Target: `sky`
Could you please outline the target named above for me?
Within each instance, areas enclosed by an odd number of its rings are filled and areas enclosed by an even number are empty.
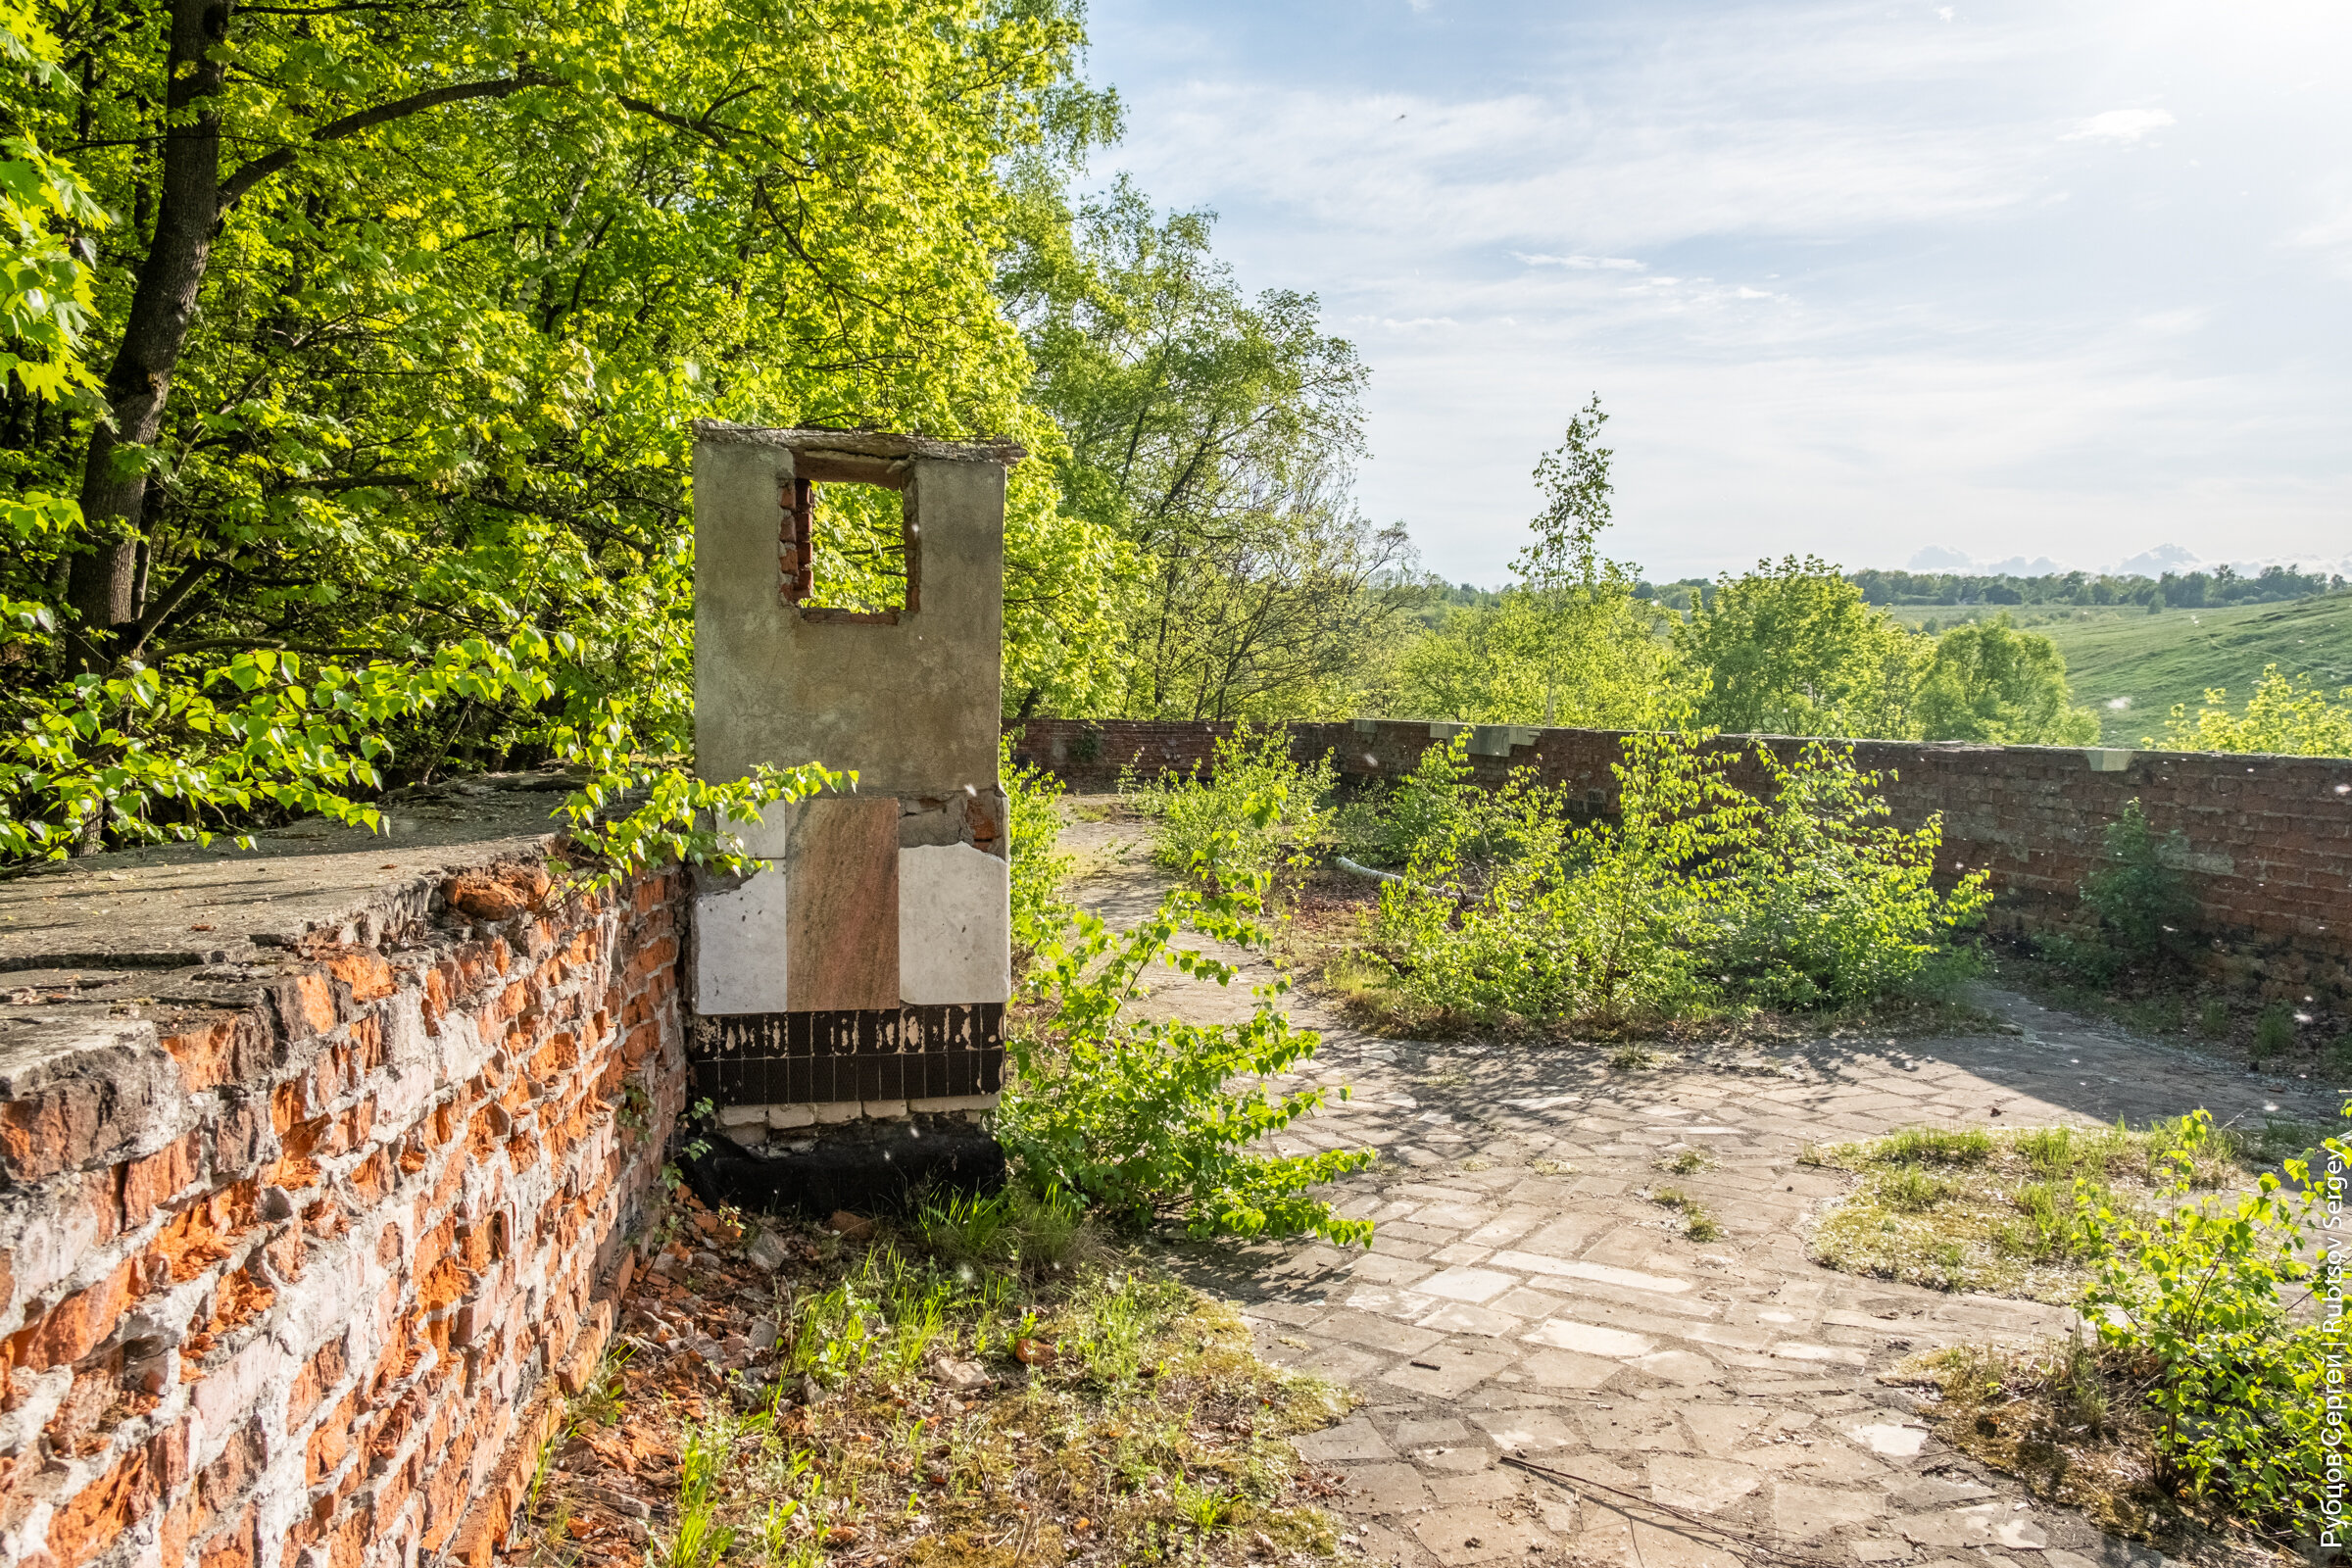
[[[1372,368],[1358,500],[1374,522],[1406,521],[1427,566],[1450,579],[1499,583],[1536,504],[1530,469],[1591,392],[1601,394],[1618,493],[1608,549],[1661,581],[1811,552],[1851,566],[1904,566],[1923,549],[2099,569],[2167,543],[2205,560],[2348,561],[2352,547],[2352,7],[2343,0],[2042,0],[2013,4],[1532,3],[1527,0],[1092,0],[1090,75],[1121,93],[1127,135],[1088,172],[1097,184],[1126,171],[1162,206],[1216,210],[1218,247],[1246,288],[1309,290]]]

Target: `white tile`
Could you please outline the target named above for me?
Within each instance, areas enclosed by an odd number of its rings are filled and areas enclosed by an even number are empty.
[[[1416,1283],[1414,1288],[1418,1293],[1470,1302],[1482,1302],[1520,1283],[1516,1277],[1490,1270],[1468,1267],[1451,1267]]]
[[[1009,888],[1006,862],[967,844],[903,848],[899,853],[900,984],[902,1000],[910,1004],[997,1003],[1009,1000]]]
[[[1417,1327],[1452,1334],[1469,1334],[1490,1337],[1504,1336],[1524,1325],[1524,1319],[1481,1306],[1456,1301],[1446,1303],[1430,1315],[1418,1321]]]
[[[1921,1451],[1930,1434],[1924,1428],[1907,1424],[1878,1423],[1849,1428],[1852,1437],[1874,1452],[1884,1455],[1902,1457],[1917,1456]]]
[[[1630,1357],[1648,1354],[1655,1343],[1647,1336],[1562,1319],[1553,1319],[1541,1324],[1523,1337],[1524,1341],[1604,1357]]]
[[[1666,1294],[1678,1294],[1690,1290],[1690,1282],[1613,1266],[1515,1250],[1497,1251],[1491,1260],[1498,1265],[1552,1277],[1585,1279],[1596,1283]]]
[[[761,869],[735,888],[700,894],[696,906],[696,1010],[706,1016],[788,1011],[786,964],[786,877],[782,871],[764,863]]]

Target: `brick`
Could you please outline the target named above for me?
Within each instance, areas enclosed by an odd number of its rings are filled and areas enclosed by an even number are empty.
[[[110,1335],[132,1297],[137,1273],[134,1260],[124,1260],[104,1280],[65,1298],[34,1323],[20,1331],[9,1343],[10,1364],[35,1371],[79,1361]]]
[[[158,1208],[194,1183],[202,1167],[203,1134],[189,1133],[154,1153],[122,1166],[123,1225],[127,1228],[139,1227]]]
[[[238,1080],[240,1032],[251,1026],[237,1014],[221,1014],[180,1021],[161,1035],[161,1044],[179,1069],[182,1088],[191,1095]]]
[[[267,1107],[258,1099],[246,1099],[223,1111],[212,1129],[211,1161],[216,1172],[240,1172],[250,1170],[262,1160],[267,1149],[266,1139],[271,1130]]]
[[[352,1417],[356,1410],[356,1396],[347,1393],[318,1423],[306,1444],[306,1480],[312,1485],[318,1484],[334,1472],[350,1451]]]
[[[257,1521],[253,1510],[249,1505],[235,1521],[200,1544],[197,1549],[196,1568],[254,1568],[257,1561]]]
[[[312,971],[290,976],[270,988],[270,995],[276,1007],[281,1031],[288,1041],[300,1041],[332,1030],[338,1021],[333,992],[327,978],[319,972]]]
[[[349,986],[355,1001],[371,1001],[392,995],[396,987],[390,966],[380,955],[372,950],[354,948],[328,951],[324,956],[325,968],[333,978]]]
[[[46,1540],[49,1551],[62,1568],[74,1568],[97,1555],[158,1500],[158,1485],[146,1446],[127,1450],[108,1472],[60,1503],[53,1514]]]
[[[0,1159],[9,1175],[20,1181],[35,1181],[92,1160],[115,1136],[103,1084],[77,1079],[0,1106]]]
[[[195,1494],[198,1505],[191,1524],[195,1534],[207,1533],[220,1520],[228,1517],[246,1498],[265,1466],[267,1449],[259,1416],[242,1423],[232,1432],[220,1454],[199,1474]]]

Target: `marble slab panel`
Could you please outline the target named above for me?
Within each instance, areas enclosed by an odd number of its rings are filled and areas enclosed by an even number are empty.
[[[706,1015],[756,1013],[783,1010],[786,1004],[788,898],[785,873],[768,864],[733,888],[713,888],[699,894],[696,906],[696,1010]]]
[[[1006,862],[968,844],[917,846],[898,850],[898,979],[900,999],[913,1005],[1003,1002],[1009,999],[1009,888]]]
[[[789,1011],[897,1008],[900,1004],[898,800],[894,797],[833,796],[767,808],[763,818],[771,830],[784,813],[784,853],[780,858],[788,880],[787,967],[793,978]]]

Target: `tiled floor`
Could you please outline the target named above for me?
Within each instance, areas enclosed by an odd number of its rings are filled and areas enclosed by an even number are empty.
[[[2029,1301],[1951,1296],[1841,1274],[1809,1262],[1801,1235],[1809,1212],[1844,1190],[1845,1177],[1797,1163],[1799,1149],[1917,1124],[2094,1122],[2210,1108],[2217,1117],[2326,1116],[2328,1098],[2123,1036],[1996,991],[1983,1000],[2015,1032],[1938,1039],[1851,1039],[1764,1052],[1715,1050],[1645,1070],[1610,1069],[1605,1051],[1394,1042],[1342,1027],[1301,997],[1293,1016],[1325,1032],[1307,1078],[1353,1094],[1283,1136],[1289,1149],[1376,1146],[1384,1158],[1345,1187],[1344,1211],[1380,1222],[1369,1252],[1299,1244],[1183,1252],[1195,1283],[1243,1303],[1267,1354],[1348,1384],[1363,1398],[1356,1414],[1300,1446],[1351,1478],[1342,1511],[1372,1559],[1413,1566],[1585,1559],[1629,1568],[1729,1568],[1751,1563],[1999,1563],[2065,1568],[2158,1561],[1975,1465],[1928,1435],[1909,1393],[1875,1378],[1913,1350],[1964,1342],[2027,1343],[2065,1330],[2066,1313]],[[1079,896],[1114,920],[1148,907],[1160,883],[1119,852],[1131,828],[1084,821],[1070,835],[1094,866]],[[1641,1193],[1654,1179],[1682,1187],[1718,1215],[1724,1235],[1701,1246]],[[1150,1004],[1203,1021],[1244,1010],[1248,998],[1169,977]],[[1708,1171],[1666,1178],[1656,1163],[1692,1147],[1713,1156]],[[1548,1468],[1559,1482],[1504,1462],[1507,1455]]]

